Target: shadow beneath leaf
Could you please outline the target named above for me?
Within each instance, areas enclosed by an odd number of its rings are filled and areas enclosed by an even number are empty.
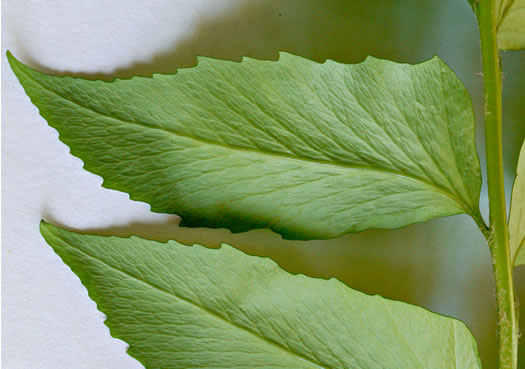
[[[150,76],[154,73],[174,73],[178,68],[195,66],[197,62],[196,55],[238,61],[244,56],[260,59],[277,60],[280,51],[296,54],[320,62],[329,59],[347,63],[361,62],[367,55],[402,62],[416,63],[430,58],[434,53],[421,53],[422,45],[436,32],[433,28],[440,4],[436,1],[423,2],[414,0],[395,1],[373,0],[365,2],[354,2],[346,0],[334,0],[322,2],[315,0],[270,0],[262,2],[246,1],[222,14],[206,15],[198,19],[193,29],[188,30],[188,34],[165,51],[152,55],[148,61],[137,61],[115,68],[113,72],[89,74],[52,70],[39,63],[28,50],[24,50],[22,41],[17,47],[25,63],[41,71],[54,74],[71,75],[91,79],[111,80],[115,78],[129,78],[133,76]]]

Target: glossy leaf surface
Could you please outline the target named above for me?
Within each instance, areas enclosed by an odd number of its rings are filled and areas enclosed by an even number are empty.
[[[290,239],[328,238],[372,228],[395,228],[441,216],[466,213],[479,220],[480,169],[474,142],[474,118],[469,94],[456,76],[438,57],[417,65],[402,64],[371,58],[358,65],[345,65],[330,61],[321,64],[282,52],[279,62],[246,59],[241,63],[203,58],[195,68],[183,69],[176,74],[107,82],[42,74],[24,65],[9,55],[11,65],[27,93],[50,125],[59,131],[61,140],[70,146],[72,154],[83,159],[86,169],[103,177],[105,187],[128,192],[133,199],[150,203],[153,211],[179,214],[184,226],[224,227],[236,232],[257,228],[270,228]]]
[[[325,280],[289,274],[269,259],[247,255],[227,245],[217,249],[209,249],[198,245],[186,246],[173,241],[162,243],[133,237],[129,238],[106,237],[78,234],[42,222],[41,231],[46,240],[79,277],[98,306],[108,317],[106,322],[113,336],[130,343],[129,353],[149,368],[351,368],[355,369],[414,368],[438,369],[449,368],[473,369],[480,368],[476,345],[468,329],[459,321],[437,315],[421,308],[354,291],[336,279]]]

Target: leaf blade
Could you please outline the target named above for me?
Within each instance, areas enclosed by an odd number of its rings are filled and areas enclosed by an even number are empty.
[[[108,317],[107,323],[113,336],[121,338],[131,344],[129,353],[149,368],[231,367],[242,368],[348,368],[423,367],[431,369],[447,367],[480,368],[476,346],[469,331],[461,322],[434,314],[420,308],[351,290],[335,279],[323,280],[286,273],[269,259],[248,256],[225,244],[219,250],[207,249],[198,245],[184,246],[172,241],[166,244],[140,239],[80,235],[42,222],[41,231],[46,240],[79,277],[98,306]]]
[[[497,30],[498,47],[503,50],[514,50],[525,49],[525,0],[500,0],[496,2],[496,10],[498,19]]]
[[[516,266],[521,265],[525,265],[525,142],[524,142],[521,149],[516,171],[516,176],[513,187],[511,201],[511,207],[509,217],[509,241],[512,261],[512,265]]]
[[[519,50],[525,48],[525,0],[495,0],[496,24],[496,28],[498,48],[501,50]],[[477,8],[479,5],[479,0],[468,0],[475,14],[477,15]]]
[[[45,75],[28,68],[10,56],[10,63],[27,92],[51,126],[59,131],[60,137],[85,164],[86,169],[102,176],[106,187],[130,193],[131,198],[150,203],[153,211],[182,215],[182,224],[188,226],[227,227],[235,232],[258,228],[270,228],[288,238],[304,239],[333,237],[370,228],[395,228],[441,216],[466,213],[480,220],[478,205],[481,181],[477,155],[474,144],[474,119],[468,93],[446,65],[437,58],[415,66],[403,65],[371,58],[362,64],[345,66],[334,62],[319,64],[283,53],[279,63],[246,59],[242,64],[202,58],[196,68],[180,70],[176,75],[115,81],[111,83]]]

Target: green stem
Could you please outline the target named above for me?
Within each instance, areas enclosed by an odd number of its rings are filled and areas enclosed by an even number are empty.
[[[479,24],[483,65],[485,108],[485,137],[489,200],[490,234],[488,241],[492,257],[495,281],[498,316],[499,369],[517,369],[517,344],[518,332],[512,275],[512,270],[509,247],[504,187],[502,147],[502,102],[501,93],[502,89],[499,53],[497,44],[495,0],[480,0],[477,9],[477,15]]]

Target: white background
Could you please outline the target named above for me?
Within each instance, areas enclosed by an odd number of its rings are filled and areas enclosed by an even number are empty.
[[[270,256],[287,270],[315,276],[337,277],[357,289],[424,306],[434,311],[462,319],[469,325],[478,341],[485,368],[495,365],[495,310],[489,253],[473,222],[466,216],[451,217],[392,231],[370,231],[330,241],[286,242],[266,230],[233,236],[224,230],[178,229],[178,217],[150,213],[147,204],[131,201],[126,194],[101,188],[101,178],[84,171],[80,160],[69,155],[69,149],[58,141],[56,131],[47,126],[25,94],[6,63],[5,52],[8,48],[22,61],[41,70],[108,79],[155,72],[173,73],[177,67],[194,65],[196,54],[238,60],[242,55],[275,60],[279,49],[319,60],[330,58],[345,62],[357,62],[367,54],[404,62],[420,62],[437,53],[454,69],[470,91],[479,121],[482,103],[479,50],[474,17],[465,0],[430,1],[408,0],[392,2],[379,0],[359,1],[281,0],[250,1],[126,0],[3,0],[2,5],[2,306],[3,369],[130,369],[143,367],[125,353],[126,344],[111,337],[100,313],[78,280],[45,243],[37,230],[41,218],[66,227],[106,234],[128,235],[134,234],[157,239],[175,238],[181,241],[213,245],[226,241],[250,253]],[[505,153],[508,189],[511,184],[519,146],[524,137],[525,53],[504,54],[505,82]],[[519,297],[525,302],[525,270],[520,267],[516,279]],[[483,155],[482,134],[478,124],[478,142]],[[486,199],[480,203],[486,214]]]

